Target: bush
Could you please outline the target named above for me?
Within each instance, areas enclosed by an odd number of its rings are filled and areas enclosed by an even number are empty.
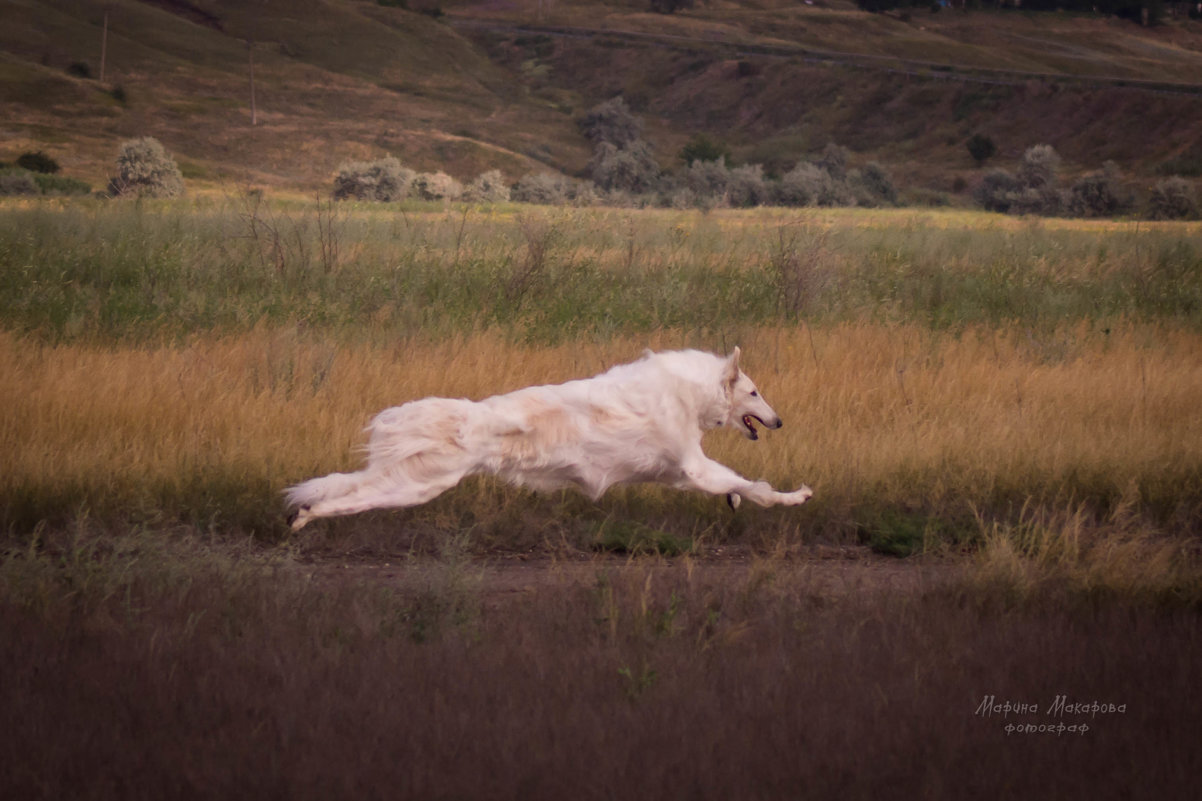
[[[16,165],[21,168],[35,173],[46,174],[50,174],[58,172],[60,168],[59,164],[51,157],[40,151],[34,152],[27,152],[18,157]]]
[[[375,161],[367,162],[352,161],[344,163],[339,167],[334,180],[335,186],[333,196],[337,200],[351,199],[384,202],[395,202],[405,199],[409,193],[416,174],[413,170],[403,167],[400,161],[390,156]]]
[[[1130,206],[1123,189],[1119,172],[1115,163],[1107,161],[1102,170],[1089,173],[1073,184],[1070,190],[1068,204],[1070,212],[1075,216],[1092,217],[1109,217],[1120,213]]]
[[[722,204],[726,202],[728,188],[730,181],[730,172],[723,160],[705,160],[693,162],[684,174],[685,187],[697,199],[711,207],[716,204]]]
[[[606,141],[598,145],[589,166],[590,175],[597,186],[610,191],[617,190],[640,194],[654,190],[661,172],[648,144],[640,139],[620,148]]]
[[[974,192],[974,198],[985,210],[1003,213],[1009,212],[1015,195],[1021,188],[1021,183],[1014,175],[1004,170],[996,169],[986,174]]]
[[[124,141],[121,145],[117,159],[118,175],[110,179],[108,190],[109,194],[115,196],[130,194],[142,197],[174,197],[184,192],[183,178],[176,163],[157,140],[151,137]]]
[[[92,73],[89,63],[76,61],[70,64],[67,68],[67,73],[77,78],[92,79]]]
[[[878,162],[869,162],[856,176],[856,183],[861,190],[860,194],[862,198],[860,205],[876,206],[881,205],[896,205],[898,197],[896,189],[889,175]]]
[[[571,199],[573,193],[570,180],[564,176],[556,173],[544,172],[527,174],[520,179],[511,191],[511,200],[518,202],[545,205],[564,205]]]
[[[719,161],[726,162],[730,156],[730,151],[723,143],[713,140],[704,134],[697,134],[679,151],[678,156],[686,166],[690,166],[696,162],[710,162]]]
[[[36,174],[32,177],[43,195],[88,195],[91,191],[91,186],[85,182],[74,178],[52,175]]]
[[[983,163],[996,154],[997,148],[992,139],[980,133],[977,133],[968,139],[966,146],[971,156],[979,167],[984,164]]]
[[[464,190],[463,199],[470,202],[479,203],[498,203],[510,200],[510,187],[505,183],[503,174],[498,170],[491,170],[480,175]]]
[[[1055,186],[1057,182],[1057,175],[1061,159],[1052,146],[1045,144],[1039,144],[1026,149],[1019,167],[1018,177],[1025,188],[1040,190]]]
[[[593,107],[579,123],[584,135],[596,145],[609,144],[619,149],[623,149],[642,139],[642,120],[633,114],[622,97],[619,96]]]
[[[836,181],[844,181],[847,177],[847,164],[849,151],[845,148],[832,142],[827,144],[819,158],[815,163],[820,168],[824,170]]]
[[[1026,186],[1011,195],[1010,201],[1009,212],[1013,214],[1054,216],[1061,213],[1067,204],[1067,200],[1062,192],[1053,186],[1035,187]]]
[[[808,206],[855,206],[855,197],[849,185],[843,180],[837,179],[827,170],[816,164],[803,162],[799,164],[782,178],[778,190],[779,201],[785,205]]]
[[[6,170],[0,172],[0,196],[24,196],[40,194],[40,190],[31,172],[23,170]]]
[[[461,183],[445,173],[440,171],[435,173],[421,173],[413,181],[412,188],[415,195],[419,198],[426,201],[447,200],[451,201],[459,199],[463,193],[463,187]]]
[[[1198,206],[1196,193],[1194,187],[1190,182],[1179,176],[1173,176],[1156,183],[1149,200],[1149,216],[1153,219],[1163,220],[1184,219],[1191,219],[1198,216]]]
[[[762,165],[755,164],[741,166],[730,171],[727,192],[728,203],[733,207],[750,207],[762,205],[771,202],[772,196],[769,185],[764,176]]]

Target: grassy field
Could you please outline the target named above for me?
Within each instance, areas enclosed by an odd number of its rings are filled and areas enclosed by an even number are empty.
[[[966,793],[1178,792],[1200,768],[1189,737],[1200,659],[1202,452],[1202,226],[1021,220],[955,212],[692,212],[332,205],[312,200],[233,196],[145,203],[8,202],[0,208],[0,638],[0,760],[9,766],[0,789],[18,797],[213,795],[252,786],[279,797],[777,796],[962,797]],[[706,451],[744,473],[817,493],[802,509],[729,511],[723,500],[636,486],[592,502],[572,492],[542,496],[475,479],[424,507],[320,522],[293,539],[284,527],[280,491],[293,481],[357,464],[362,425],[380,408],[429,394],[475,397],[594,373],[652,347],[732,347],[787,424],[754,444],[726,431],[707,436]],[[1114,711],[1051,713],[1057,696]],[[1038,712],[981,713],[987,696]]]

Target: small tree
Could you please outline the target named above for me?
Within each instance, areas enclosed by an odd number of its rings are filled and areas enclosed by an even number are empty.
[[[183,178],[176,163],[157,140],[151,137],[123,141],[117,159],[118,174],[110,179],[108,190],[110,195],[116,196],[129,194],[148,197],[174,197],[184,192]]]
[[[966,146],[971,156],[979,167],[996,154],[997,148],[992,139],[987,136],[980,133],[976,133],[967,140]]]

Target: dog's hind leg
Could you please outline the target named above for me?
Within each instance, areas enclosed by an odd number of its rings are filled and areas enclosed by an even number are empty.
[[[732,508],[737,508],[741,500],[745,498],[765,507],[776,505],[799,505],[805,503],[813,494],[811,489],[805,485],[792,492],[779,492],[764,481],[751,481],[726,466],[707,457],[703,454],[687,461],[683,466],[683,477],[675,484],[682,489],[691,489],[715,495],[725,495]]]
[[[464,477],[464,472],[453,472],[422,482],[404,481],[374,482],[366,483],[341,496],[326,498],[312,504],[300,506],[289,521],[293,530],[298,530],[314,518],[351,515],[372,509],[385,508],[399,508],[419,505],[427,502],[453,487]]]

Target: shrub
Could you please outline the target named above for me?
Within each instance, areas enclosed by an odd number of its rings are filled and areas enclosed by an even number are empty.
[[[129,194],[148,197],[174,197],[184,192],[183,178],[176,163],[157,140],[151,137],[124,141],[121,146],[117,158],[118,174],[109,180],[108,193],[114,196]]]
[[[722,160],[694,161],[685,172],[684,177],[685,186],[694,197],[710,205],[725,203],[730,179],[730,172]]]
[[[1034,187],[1026,186],[1011,194],[1009,209],[1010,213],[1023,215],[1028,214],[1052,216],[1060,213],[1068,205],[1063,193],[1053,186]]]
[[[51,157],[40,151],[34,152],[27,152],[18,157],[16,165],[21,168],[35,173],[46,174],[57,173],[60,169],[59,164]]]
[[[832,142],[827,144],[821,155],[815,163],[820,168],[824,170],[836,181],[844,181],[847,176],[847,163],[849,152],[846,148]]]
[[[1198,204],[1194,187],[1190,182],[1179,176],[1172,176],[1157,183],[1153,189],[1149,201],[1149,216],[1153,219],[1167,220],[1178,219],[1190,219],[1198,216]]]
[[[457,200],[463,195],[463,187],[457,180],[440,171],[435,173],[421,173],[413,181],[412,188],[415,195],[420,199],[429,201],[442,200]]]
[[[860,194],[863,199],[859,205],[897,205],[897,191],[889,175],[878,162],[869,162],[856,176],[856,183],[861,190]]]
[[[689,9],[693,8],[695,0],[650,0],[650,8],[653,12],[663,14],[671,14],[680,9]]]
[[[997,148],[992,139],[985,135],[977,133],[967,140],[966,146],[971,156],[979,167],[984,164],[983,163],[996,154]]]
[[[92,74],[90,65],[85,62],[79,62],[77,61],[70,64],[67,68],[67,72],[72,76],[85,79],[92,79]]]
[[[339,167],[334,180],[335,186],[333,195],[336,200],[353,199],[370,201],[393,202],[405,199],[408,195],[416,174],[413,170],[406,168],[394,157],[386,157],[379,160],[368,162],[353,161],[344,163]]]
[[[85,182],[74,178],[52,175],[36,174],[32,177],[43,195],[88,195],[91,191],[91,186]]]
[[[503,174],[498,170],[491,170],[480,175],[464,190],[463,199],[470,202],[481,203],[492,203],[505,202],[510,199],[510,187],[505,183]]]
[[[730,151],[723,143],[713,140],[704,134],[697,134],[679,151],[678,156],[687,167],[699,161],[703,162],[726,161],[730,158]]]
[[[1004,213],[1008,212],[1012,204],[1014,195],[1021,189],[1021,183],[1014,175],[1004,170],[996,169],[987,173],[974,192],[974,199],[986,210]]]
[[[1024,187],[1039,190],[1056,185],[1060,158],[1052,146],[1045,144],[1039,144],[1026,149],[1019,167],[1018,177]]]
[[[837,179],[829,172],[817,164],[802,162],[782,178],[778,190],[779,201],[785,205],[850,206],[855,204],[855,197],[849,185],[843,180]]]
[[[547,172],[528,174],[522,177],[513,188],[510,196],[512,200],[518,202],[545,205],[562,205],[568,202],[572,195],[572,190],[569,179],[560,174]]]
[[[772,198],[770,187],[764,176],[762,164],[740,166],[730,171],[727,192],[728,202],[733,207],[750,207],[762,205],[770,202]]]
[[[620,148],[609,142],[599,144],[589,165],[590,174],[594,183],[606,190],[617,190],[640,194],[653,190],[661,172],[648,144],[640,139]]]
[[[0,172],[0,196],[23,196],[40,194],[39,188],[31,173],[24,170],[6,170]]]
[[[1068,205],[1071,213],[1077,216],[1092,217],[1103,217],[1114,216],[1130,206],[1122,187],[1121,177],[1115,164],[1109,161],[1104,164],[1103,169],[1087,174],[1077,181],[1070,189]]]
[[[589,111],[579,124],[585,136],[597,145],[609,144],[619,149],[627,148],[637,141],[641,140],[642,130],[642,120],[633,114],[622,97],[618,96],[595,107]]]

